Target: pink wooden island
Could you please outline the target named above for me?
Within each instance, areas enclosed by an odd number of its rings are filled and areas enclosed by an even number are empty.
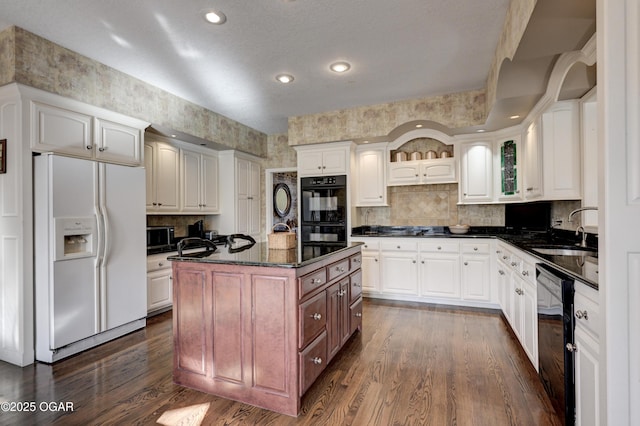
[[[258,243],[243,251],[231,253],[225,248],[208,255],[196,254],[173,257],[173,320],[174,354],[173,381],[180,385],[296,417],[300,409],[300,399],[352,334],[362,327],[362,282],[360,244],[354,244],[311,259],[298,259],[294,251],[268,250],[265,243]]]

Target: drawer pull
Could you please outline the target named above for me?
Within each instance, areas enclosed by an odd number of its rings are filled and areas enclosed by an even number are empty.
[[[357,312],[353,315],[356,317],[362,317],[362,313],[361,312]]]
[[[507,260],[508,258],[507,254],[506,256],[505,254],[502,258],[504,259],[502,260]]]
[[[336,271],[341,273],[345,271],[346,270],[342,267],[336,267],[335,269]]]
[[[322,358],[320,357],[314,357],[312,360],[313,363],[317,365],[323,364],[322,363]]]
[[[310,316],[315,320],[320,320],[322,319],[322,315],[319,313],[314,313],[314,314]]]
[[[322,280],[319,278],[314,278],[311,280],[311,284],[318,284],[322,283]]]
[[[514,267],[518,266],[517,265],[517,262],[511,262],[511,266]]]
[[[529,276],[529,271],[525,270],[523,270],[522,273],[523,276]]]
[[[579,310],[575,312],[575,314],[576,318],[581,319],[588,320],[588,313],[586,310],[582,311],[583,310]]]

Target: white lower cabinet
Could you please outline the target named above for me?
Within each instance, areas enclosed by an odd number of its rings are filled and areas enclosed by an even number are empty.
[[[171,262],[167,260],[167,257],[176,254],[175,252],[147,256],[147,313],[161,312],[168,309],[172,306],[172,273]]]
[[[600,394],[599,367],[599,310],[598,295],[596,291],[577,281],[575,287],[574,311],[575,319],[575,357],[576,425],[582,426],[601,425],[599,408]]]
[[[381,258],[381,287],[383,293],[387,293],[405,295],[418,295],[418,283],[417,244],[413,242],[409,242],[402,240],[389,240],[381,243],[380,260]]]
[[[461,246],[461,280],[462,296],[464,300],[489,301],[492,299],[491,291],[490,248],[492,243],[485,241],[474,241],[470,243],[463,243]]]
[[[457,241],[449,240],[434,239],[420,244],[420,295],[428,297],[442,297],[446,298],[459,299],[461,295],[459,274],[460,264],[459,245]]]
[[[494,243],[490,240],[476,240],[471,243],[464,243],[452,238],[373,238],[365,237],[351,240],[364,242],[362,250],[363,290],[366,296],[394,299],[421,301],[431,301],[464,306],[495,307],[495,301],[491,291],[491,264],[490,249]],[[466,260],[467,265],[462,265],[461,256]]]
[[[362,247],[361,255],[362,283],[362,291],[368,293],[380,293],[380,277],[379,244],[376,240],[375,242],[366,242]]]

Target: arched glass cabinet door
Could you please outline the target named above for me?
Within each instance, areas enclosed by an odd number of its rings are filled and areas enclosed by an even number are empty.
[[[287,184],[283,183],[278,183],[274,188],[273,199],[274,211],[279,217],[283,218],[290,212],[292,200],[290,190]]]

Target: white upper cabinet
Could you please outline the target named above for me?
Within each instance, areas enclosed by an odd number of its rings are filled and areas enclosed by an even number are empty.
[[[385,161],[386,155],[386,144],[376,146],[362,145],[356,149],[356,179],[355,202],[356,206],[387,206],[387,190]]]
[[[181,149],[181,211],[186,212],[214,214],[219,212],[218,195],[218,161],[217,156],[210,154],[206,154],[185,149]]]
[[[111,163],[135,166],[142,165],[142,150],[144,130],[148,123],[120,114],[29,87],[21,87],[21,91],[24,95],[25,108],[28,108],[30,145],[32,150],[38,152],[48,152]]]
[[[144,147],[145,151],[146,195],[146,205],[147,213],[177,213],[179,210],[179,185],[180,155],[179,148],[162,142],[147,142]]]
[[[461,174],[460,199],[462,203],[476,203],[489,202],[493,201],[493,165],[492,142],[486,141],[480,141],[476,142],[470,142],[461,144]]]
[[[141,160],[141,148],[143,136],[143,130],[99,118],[96,118],[96,126],[95,147],[94,152],[96,160],[105,162],[120,163],[140,164]]]
[[[549,200],[581,199],[581,160],[579,118],[579,103],[575,101],[562,101],[555,104],[542,114],[542,128],[544,185],[543,198]]]
[[[349,167],[351,160],[351,142],[344,142],[342,143],[336,143],[326,144],[322,147],[315,145],[295,147],[297,154],[297,167],[299,176],[340,175],[344,175],[349,173]]]
[[[389,163],[389,174],[388,185],[393,186],[423,184],[448,183],[457,183],[455,158],[449,158],[443,158],[427,160],[393,162]]]
[[[542,195],[543,188],[542,175],[542,147],[540,131],[540,120],[538,119],[531,123],[527,128],[525,132],[524,143],[523,161],[524,195],[525,199],[530,200],[539,199]]]

